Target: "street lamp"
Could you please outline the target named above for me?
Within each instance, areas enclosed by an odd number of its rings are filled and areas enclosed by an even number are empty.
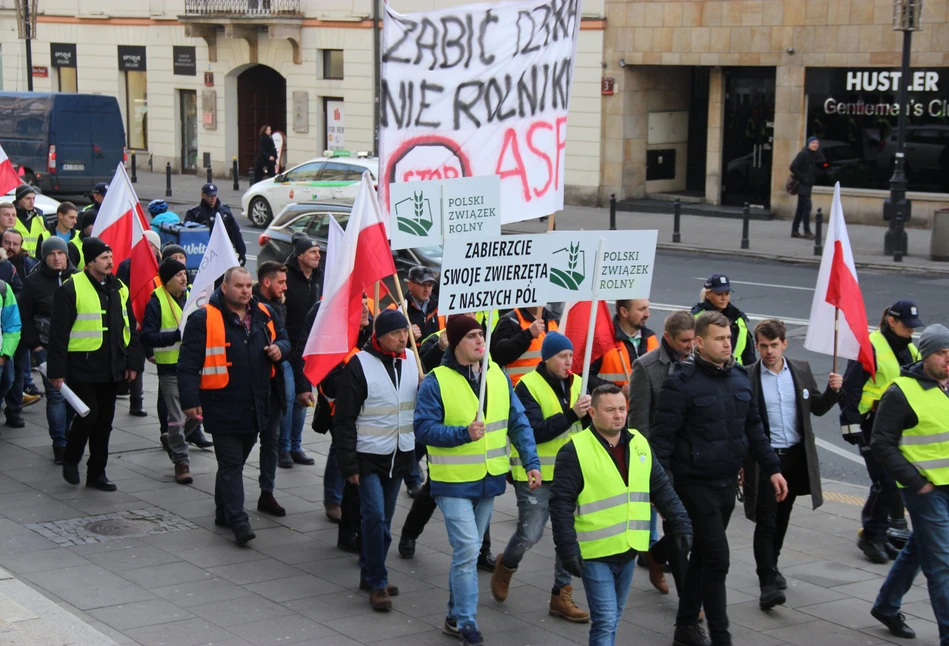
[[[884,219],[890,221],[884,240],[884,254],[891,255],[898,249],[905,253],[907,249],[907,237],[905,231],[896,225],[896,214],[901,214],[904,223],[909,221],[911,214],[911,202],[906,199],[907,180],[905,173],[905,162],[904,151],[908,94],[908,87],[910,83],[910,59],[912,36],[912,31],[919,31],[924,0],[894,0],[893,31],[903,31],[902,60],[902,70],[898,91],[898,106],[897,147],[895,155],[894,171],[890,181],[890,198],[884,202]]]

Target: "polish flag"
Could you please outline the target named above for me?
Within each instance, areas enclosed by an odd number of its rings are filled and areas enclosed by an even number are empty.
[[[17,188],[22,182],[16,171],[13,167],[14,166],[1,146],[0,145],[0,195],[3,195]]]
[[[860,361],[866,371],[873,375],[876,369],[873,349],[869,336],[866,310],[858,279],[840,198],[840,185],[838,181],[835,188],[827,234],[810,316],[804,347],[809,350]],[[840,321],[836,349],[834,341],[835,316],[838,310]]]
[[[561,321],[560,331],[572,341],[574,349],[572,372],[580,376],[583,372],[583,363],[591,313],[591,301],[580,301],[566,308]],[[613,322],[606,301],[597,301],[596,319],[594,326],[593,349],[591,355],[591,363],[596,361],[615,346],[615,339]]]
[[[366,172],[362,176],[360,188],[344,232],[337,245],[331,242],[328,246],[323,298],[307,340],[303,354],[305,362],[304,372],[312,384],[318,384],[336,366],[341,362],[356,344],[361,321],[363,292],[372,293],[372,284],[396,273],[387,238],[384,219],[370,174]]]
[[[125,258],[131,258],[129,293],[136,321],[140,323],[143,319],[145,307],[154,289],[154,279],[158,272],[158,267],[154,252],[144,235],[147,225],[143,210],[123,165],[119,163],[115,174],[98,212],[92,234],[105,242],[113,249],[113,273]]]

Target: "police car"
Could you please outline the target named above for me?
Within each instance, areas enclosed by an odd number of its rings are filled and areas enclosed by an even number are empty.
[[[368,169],[376,183],[378,174],[378,159],[365,152],[333,151],[324,151],[324,156],[310,160],[275,176],[256,183],[245,192],[241,199],[243,211],[254,227],[265,228],[288,204],[295,203],[334,200],[355,200],[362,174]]]

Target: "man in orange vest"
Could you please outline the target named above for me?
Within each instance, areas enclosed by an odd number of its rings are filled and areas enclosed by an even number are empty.
[[[605,353],[602,357],[591,363],[589,385],[590,391],[603,384],[613,383],[620,387],[625,397],[629,398],[629,378],[634,360],[659,347],[658,339],[654,331],[645,326],[650,315],[648,299],[617,300],[615,305],[616,313],[613,319],[615,347]]]
[[[285,405],[283,370],[277,366],[289,357],[290,344],[285,330],[277,325],[274,311],[252,297],[252,276],[243,267],[233,267],[225,272],[223,283],[211,296],[208,304],[191,315],[186,325],[180,348],[178,368],[179,394],[182,408],[188,418],[203,419],[206,428],[214,438],[214,448],[218,466],[215,485],[215,525],[232,528],[238,546],[255,538],[244,507],[243,467],[260,433],[277,433]]]
[[[558,331],[558,322],[546,307],[518,308],[501,317],[492,334],[490,353],[492,359],[505,370],[515,387],[523,375],[534,371],[536,367],[541,361],[541,347],[547,332]]]

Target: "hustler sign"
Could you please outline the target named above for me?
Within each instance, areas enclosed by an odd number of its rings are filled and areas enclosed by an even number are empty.
[[[806,70],[805,90],[811,104],[809,110],[812,114],[818,102],[822,107],[821,113],[831,115],[897,117],[901,110],[896,96],[904,79],[901,71],[883,69],[810,68]],[[908,115],[916,117],[928,116],[936,118],[949,117],[949,68],[913,69],[905,81],[909,95],[906,109]]]

